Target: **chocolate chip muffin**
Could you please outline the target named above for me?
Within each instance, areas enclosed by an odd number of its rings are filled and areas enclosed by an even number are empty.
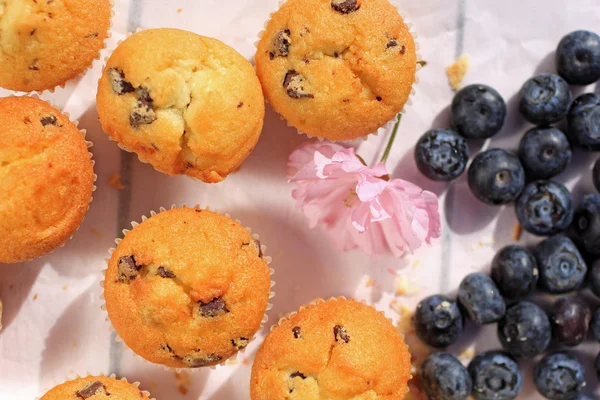
[[[94,186],[93,166],[84,136],[70,120],[58,110],[44,101],[29,97],[10,97],[0,99],[0,263],[16,263],[44,255],[63,245],[74,233],[81,223],[89,207]]]
[[[176,368],[212,366],[223,362],[247,346],[259,328],[268,304],[270,289],[270,272],[260,244],[238,223],[225,216],[197,208],[182,208],[163,212],[153,216],[135,227],[119,243],[111,258],[106,272],[104,285],[106,308],[116,332],[133,351],[148,361]]]
[[[114,398],[118,400],[149,400],[149,393],[139,389],[137,384],[128,383],[125,379],[118,380],[112,377],[96,376],[89,376],[69,381],[55,387],[45,394],[40,400],[101,400],[109,398]]]
[[[309,135],[334,140],[346,140],[368,135],[392,119],[402,110],[410,95],[415,78],[417,60],[414,40],[395,7],[386,0],[288,0],[271,18],[257,47],[256,60],[257,72],[267,99],[278,113],[288,120],[290,124]]]
[[[407,384],[410,377],[411,361],[407,347],[398,331],[386,317],[371,307],[353,300],[333,299],[310,306],[280,321],[267,336],[254,361],[251,380],[251,399],[257,400],[330,398],[335,399],[403,399],[408,390]]]
[[[264,117],[264,99],[258,78],[251,64],[233,49],[218,40],[175,29],[153,29],[134,34],[118,46],[108,61],[99,84],[97,99],[99,117],[104,130],[126,149],[136,152],[141,160],[149,162],[158,170],[170,175],[184,174],[212,183],[221,181],[230,173],[236,170],[252,151],[261,133]]]
[[[10,90],[23,91],[41,91],[55,88],[78,76],[92,65],[93,60],[99,57],[100,52],[108,35],[112,10],[112,6],[110,0],[4,0],[0,5],[0,24],[2,28],[0,39],[0,86]]]

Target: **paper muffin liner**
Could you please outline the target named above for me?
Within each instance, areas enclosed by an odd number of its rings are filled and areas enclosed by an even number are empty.
[[[73,380],[90,377],[106,377],[111,378],[117,380],[124,381],[131,384],[139,389],[141,383],[137,381],[133,382],[129,382],[127,378],[123,377],[118,380],[115,373],[108,375],[103,374],[95,375],[88,372],[84,375],[73,373],[67,374],[65,380],[61,382],[54,382],[53,386],[45,389],[44,394],[35,398],[35,400],[41,400],[41,397],[47,394],[51,390],[57,386],[64,384]],[[145,390],[140,391],[145,395],[151,400],[157,400],[151,396],[150,391]]]
[[[88,149],[89,158],[91,159],[92,169],[95,167],[95,160],[93,159],[93,155],[89,150],[93,147],[93,143],[86,139],[87,132],[86,129],[79,129],[79,121],[71,119],[70,114],[61,110],[61,109],[48,100],[43,99],[36,93],[28,93],[30,94],[20,95],[14,94],[7,97],[29,97],[38,99],[47,103],[52,107],[59,111],[63,115],[69,119],[78,129],[82,135]],[[95,171],[93,175],[94,179],[92,189],[92,194],[88,207],[80,224],[68,239],[63,243],[51,251],[39,257],[32,258],[24,261],[31,261],[31,260],[47,256],[53,253],[57,250],[66,246],[73,238],[75,234],[80,228],[84,221],[93,200],[93,194],[97,189],[96,184],[98,177]]]
[[[344,140],[331,140],[323,137],[311,135],[299,129],[294,126],[280,114],[278,114],[281,120],[285,121],[288,127],[295,129],[298,134],[306,136],[309,138],[315,138],[321,141],[325,141],[341,143],[352,145],[366,141],[371,136],[377,136],[381,133],[390,132],[393,128],[399,114],[403,115],[407,113],[407,108],[412,106],[413,102],[412,99],[416,93],[415,89],[419,82],[417,72],[423,68],[423,58],[419,52],[420,48],[418,41],[418,35],[413,29],[413,23],[400,12],[398,0],[390,0],[390,3],[396,8],[404,23],[407,27],[414,41],[417,61],[416,67],[415,78],[408,98],[401,111],[390,120],[385,123],[375,131],[366,135],[354,139]],[[261,40],[272,17],[287,0],[279,0],[277,10],[271,13],[263,25],[263,29],[257,34],[257,38],[254,42],[255,54],[258,49],[258,45]],[[255,57],[253,56],[252,61],[255,62]],[[264,101],[268,104],[266,96]]]
[[[103,45],[98,51],[97,55],[90,63],[87,67],[74,77],[50,89],[39,90],[35,91],[26,92],[18,91],[12,91],[16,93],[26,94],[28,93],[40,96],[46,93],[50,93],[53,94],[56,90],[58,88],[64,89],[67,84],[71,82],[76,81],[82,78],[93,68],[94,62],[100,60],[102,56],[102,53],[107,47],[108,40],[112,37],[113,27],[113,23],[115,15],[114,6],[116,1],[112,0],[109,0],[109,2],[111,9],[109,21],[109,25],[106,38],[104,40]]]
[[[214,371],[217,367],[232,365],[236,363],[238,355],[245,352],[248,346],[245,347],[234,354],[230,357],[217,364],[205,367],[193,368],[177,368],[151,362],[134,352],[122,339],[112,324],[108,315],[104,293],[104,286],[105,276],[110,258],[116,249],[116,247],[108,249],[109,257],[107,260],[107,268],[103,269],[100,282],[101,292],[100,298],[102,303],[100,308],[106,313],[106,320],[110,323],[109,330],[115,333],[115,340],[120,343],[124,344],[124,348],[136,358],[140,359],[149,364],[157,366],[162,366],[165,370],[177,372],[185,371],[188,372],[193,372],[209,368]],[[217,210],[212,209],[208,206],[202,207],[198,204],[192,207],[188,207],[185,203],[180,207],[174,204],[170,208],[160,207],[158,212],[150,211],[150,217],[142,215],[140,223],[133,221],[131,223],[132,229],[148,219],[163,212],[180,208],[200,208],[233,219],[228,213],[223,213]],[[276,283],[271,279],[270,284],[269,301],[262,319],[261,324],[248,343],[253,342],[256,338],[256,334],[261,331],[269,319],[267,313],[273,306],[270,300],[276,295],[272,290]],[[272,257],[266,255],[267,247],[261,243],[261,249],[268,266],[272,263]],[[243,227],[250,233],[253,239],[260,240],[258,234],[252,232],[251,227]],[[123,229],[123,238],[132,230],[128,229]],[[114,243],[118,246],[122,238],[116,238]],[[274,269],[269,267],[269,272],[272,277],[274,273]],[[233,220],[243,226],[244,226],[239,219]]]

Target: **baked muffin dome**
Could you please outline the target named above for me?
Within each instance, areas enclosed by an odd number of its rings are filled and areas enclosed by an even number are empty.
[[[78,378],[56,386],[44,395],[40,400],[99,400],[113,397],[119,400],[149,400],[147,393],[140,390],[137,385],[129,383],[125,379],[118,380],[112,377],[98,376],[89,376],[82,378]]]
[[[267,99],[274,109],[298,129],[310,135],[333,140],[346,140],[368,135],[374,132],[401,111],[408,99],[415,81],[416,63],[415,43],[412,36],[395,7],[386,0],[288,0],[271,18],[257,47],[256,60],[257,72]]]
[[[260,85],[253,67],[244,57],[228,46],[217,40],[177,29],[151,29],[134,34],[117,47],[108,61],[99,84],[97,104],[100,121],[105,132],[127,149],[135,152],[141,160],[147,161],[160,171],[171,175],[184,174],[212,183],[218,182],[237,169],[252,151],[260,136],[264,118],[264,99]]]

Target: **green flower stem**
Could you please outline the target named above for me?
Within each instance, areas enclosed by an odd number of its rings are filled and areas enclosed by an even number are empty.
[[[391,136],[389,140],[383,155],[381,159],[381,162],[385,164],[388,158],[391,151],[392,146],[395,140],[399,127],[402,118],[402,114],[398,114],[397,119],[397,120],[392,131]]]

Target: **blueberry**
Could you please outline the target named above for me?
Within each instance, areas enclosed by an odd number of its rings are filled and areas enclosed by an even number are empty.
[[[451,107],[451,114],[452,124],[459,134],[468,139],[485,139],[493,136],[501,130],[507,115],[507,107],[505,102],[501,95],[494,89],[485,85],[477,84],[468,86],[460,90],[454,97]]]
[[[572,221],[574,212],[572,195],[564,185],[553,181],[536,181],[527,185],[518,199],[515,208],[517,217],[520,223],[525,230],[533,234],[540,236],[556,234],[563,231],[568,228]]]
[[[512,355],[516,357],[532,358],[543,353],[549,346],[551,339],[551,327],[549,319],[545,312],[538,306],[530,302],[523,301],[514,304],[508,307],[505,316],[498,322],[498,336],[503,348]]]
[[[600,342],[600,307],[595,310],[595,311],[593,315],[592,320],[590,327],[592,334],[596,341]]]
[[[596,296],[600,297],[600,259],[594,262],[591,267],[587,279],[591,290]]]
[[[539,285],[548,292],[554,294],[560,294],[575,290],[581,287],[584,281],[587,270],[587,266],[580,253],[571,239],[561,235],[557,235],[547,239],[538,244],[535,250],[535,254],[538,264],[540,274]]]
[[[570,144],[565,134],[555,127],[543,128],[536,127],[528,131],[523,137],[520,143],[519,152],[519,157],[526,173],[527,178],[532,180],[547,179],[559,174],[564,171],[571,160],[572,156],[572,152]]]
[[[550,74],[542,74],[532,78],[525,83],[521,89],[520,93],[520,97],[519,109],[522,115],[530,122],[537,125],[551,125],[565,118],[569,110],[572,100],[572,95],[568,83],[558,75]]]
[[[600,192],[600,157],[595,163],[593,169],[593,173],[592,178],[593,176],[593,182],[596,189],[596,190]]]
[[[420,381],[422,387],[430,399],[437,400],[467,400],[471,392],[472,386],[471,378],[467,370],[453,355],[446,353],[432,353],[424,362],[421,368]]]
[[[445,296],[441,295],[435,295],[423,299],[417,306],[414,318],[415,327],[417,336],[424,342],[431,346],[440,348],[449,346],[457,341],[463,330],[464,323],[461,312],[456,302]]]
[[[595,368],[598,379],[600,379],[600,353],[599,353],[595,360]]]
[[[466,314],[474,323],[481,325],[493,323],[501,319],[505,314],[506,306],[498,288],[490,277],[481,273],[473,273],[466,276],[461,283],[458,290],[458,299]]]
[[[567,133],[572,143],[586,150],[600,151],[600,96],[592,93],[588,93],[580,96],[575,100],[567,116],[568,128]]]
[[[595,82],[600,79],[600,36],[592,32],[580,30],[571,33],[562,38],[558,46],[556,53],[556,63],[558,72],[569,84],[576,85],[587,85]]]
[[[491,149],[477,155],[469,168],[468,175],[468,180],[469,186],[473,194],[480,200],[485,203],[493,205],[499,205],[508,203],[516,199],[523,189],[525,181],[525,174],[522,166],[517,156],[511,153],[501,149]]]
[[[526,296],[532,293],[535,289],[538,279],[539,274],[537,266],[537,262],[533,254],[523,247],[516,245],[510,245],[502,249],[497,253],[492,262],[491,276],[505,297],[513,299]]]
[[[540,361],[536,365],[534,371],[534,382],[539,392],[548,399],[553,400],[569,400],[576,399],[585,385],[585,371],[583,366],[576,358],[569,354],[564,352],[555,352],[547,355]]]
[[[600,255],[600,194],[587,194],[583,199],[574,214],[573,222],[570,231],[570,235],[578,245],[588,253],[594,255]]]
[[[552,307],[550,320],[552,324],[554,337],[561,344],[568,346],[576,346],[582,343],[587,336],[592,316],[591,310],[587,304],[578,298],[572,297],[567,298],[562,298],[556,301]]]
[[[434,129],[425,133],[418,142],[415,148],[415,158],[417,166],[421,173],[430,179],[437,181],[449,181],[455,179],[463,173],[469,159],[469,152],[466,140],[450,129]]]
[[[510,356],[506,353],[499,351],[489,351],[478,355],[472,360],[468,367],[468,370],[471,376],[473,385],[472,396],[477,400],[506,400],[515,399],[519,394],[523,385],[523,374],[517,362]]]

